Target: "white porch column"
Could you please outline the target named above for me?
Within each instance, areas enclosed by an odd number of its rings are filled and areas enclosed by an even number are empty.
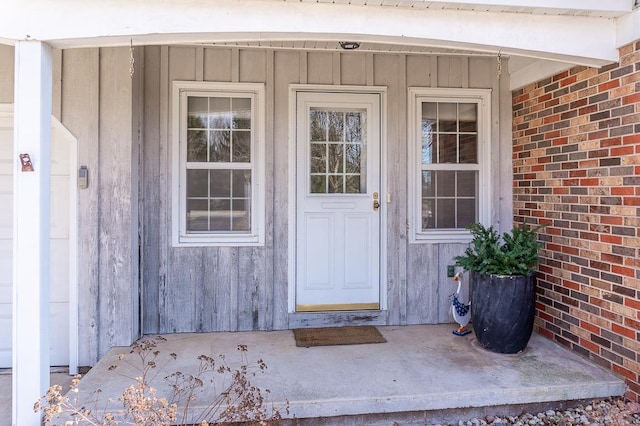
[[[33,413],[33,404],[49,387],[49,339],[50,221],[50,166],[52,83],[52,49],[44,43],[36,41],[18,41],[15,46],[14,130],[13,219],[13,391],[12,424],[22,426],[41,425],[40,413]],[[24,171],[18,154],[29,154],[34,171]]]

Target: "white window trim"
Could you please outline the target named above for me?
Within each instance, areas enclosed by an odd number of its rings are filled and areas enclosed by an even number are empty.
[[[477,102],[479,106],[478,111],[478,155],[479,163],[478,202],[478,221],[487,225],[491,212],[490,152],[491,144],[491,89],[422,88],[418,87],[410,87],[408,97],[408,170],[408,222],[410,243],[466,243],[472,240],[471,233],[466,229],[444,229],[422,230],[421,193],[420,177],[421,169],[421,110],[419,106],[423,101],[444,102]],[[444,170],[451,169],[464,169],[466,165],[458,164],[449,166],[444,164],[437,167]]]
[[[172,238],[173,246],[187,247],[216,246],[263,246],[265,241],[265,84],[255,83],[231,83],[180,81],[174,81],[172,91]],[[219,94],[227,96],[252,96],[252,117],[253,134],[252,147],[252,157],[253,179],[251,199],[251,232],[247,234],[222,233],[186,234],[186,199],[181,189],[185,187],[186,177],[186,144],[180,141],[186,139],[186,127],[182,125],[182,119],[186,117],[187,96],[193,94],[209,96]]]

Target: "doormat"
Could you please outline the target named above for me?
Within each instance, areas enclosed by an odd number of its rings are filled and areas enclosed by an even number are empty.
[[[301,347],[344,345],[379,343],[387,342],[375,326],[345,326],[343,327],[309,328],[295,329],[293,331],[296,342],[296,346]]]

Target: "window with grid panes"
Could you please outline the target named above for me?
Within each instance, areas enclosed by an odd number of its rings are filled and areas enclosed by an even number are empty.
[[[488,164],[483,161],[484,152],[483,143],[486,138],[485,131],[488,127],[486,106],[488,94],[483,91],[479,96],[470,96],[472,91],[465,91],[464,96],[444,97],[439,94],[430,97],[428,88],[421,92],[413,91],[414,110],[413,167],[414,184],[413,223],[411,223],[414,239],[453,239],[459,237],[463,239],[469,234],[466,228],[469,224],[481,221],[481,216],[487,209],[486,182]]]
[[[261,121],[260,116],[262,97],[262,86],[227,85],[200,83],[201,87],[194,87],[194,83],[184,83],[187,87],[179,87],[179,169],[180,176],[179,193],[179,218],[178,243],[258,244],[262,242],[263,198],[261,191],[262,169],[260,152],[262,148],[260,133]]]

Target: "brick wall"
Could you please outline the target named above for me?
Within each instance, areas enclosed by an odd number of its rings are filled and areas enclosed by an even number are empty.
[[[538,275],[536,331],[626,378],[628,397],[638,400],[640,396],[640,42],[620,49],[620,63],[598,69],[578,67],[513,92],[514,219],[516,223],[549,224],[539,234],[544,244]]]

